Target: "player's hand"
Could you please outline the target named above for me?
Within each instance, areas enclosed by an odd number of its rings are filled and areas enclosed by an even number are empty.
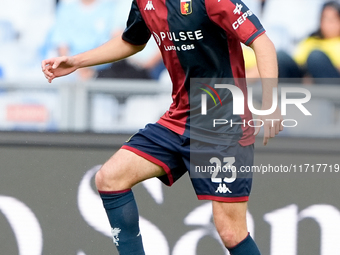
[[[78,67],[75,63],[74,57],[70,57],[64,56],[62,57],[58,57],[45,60],[42,61],[42,70],[45,76],[49,83],[51,83],[53,79],[59,77],[67,75],[75,71]]]
[[[283,130],[282,121],[283,119],[279,108],[277,108],[272,114],[268,115],[257,116],[257,119],[259,119],[263,121],[264,132],[263,145],[267,144],[269,139],[275,137],[279,132]],[[261,128],[260,123],[257,123],[256,126],[254,134],[256,136],[259,132]]]

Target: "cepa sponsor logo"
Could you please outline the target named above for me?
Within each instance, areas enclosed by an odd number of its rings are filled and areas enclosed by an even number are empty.
[[[233,29],[236,30],[247,20],[247,18],[253,15],[253,12],[250,10],[248,10],[248,11],[244,13],[240,16],[239,17],[232,25]]]
[[[240,15],[241,14],[241,10],[243,6],[242,4],[236,3],[235,10],[234,8],[233,12],[235,15],[237,14]]]

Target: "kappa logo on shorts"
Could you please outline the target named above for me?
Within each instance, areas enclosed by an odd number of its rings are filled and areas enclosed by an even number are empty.
[[[216,193],[220,193],[224,194],[228,193],[232,193],[232,191],[225,185],[227,184],[219,184],[219,186],[215,192]]]

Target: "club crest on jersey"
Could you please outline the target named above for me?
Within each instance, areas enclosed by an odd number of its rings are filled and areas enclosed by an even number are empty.
[[[180,0],[180,4],[181,12],[182,15],[188,15],[192,13],[192,0]]]

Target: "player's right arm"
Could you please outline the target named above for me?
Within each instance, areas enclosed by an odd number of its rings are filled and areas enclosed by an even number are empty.
[[[128,57],[142,50],[145,46],[145,44],[141,45],[134,45],[127,42],[123,40],[121,36],[119,36],[112,39],[106,43],[96,48],[80,54],[73,56],[65,56],[47,59],[42,61],[42,70],[49,83],[51,83],[53,79],[59,77],[67,75],[82,67],[86,67],[114,62]]]

